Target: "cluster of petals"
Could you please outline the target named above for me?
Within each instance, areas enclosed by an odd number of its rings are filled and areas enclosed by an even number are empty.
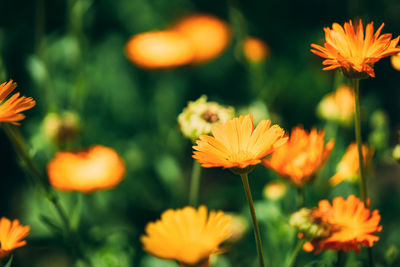
[[[47,164],[47,170],[50,183],[53,187],[61,191],[77,191],[86,193],[90,193],[97,190],[113,188],[119,184],[123,178],[125,173],[125,166],[123,161],[117,153],[112,149],[104,146],[96,145],[85,151],[75,152],[60,152]]]
[[[157,31],[151,31],[134,35],[127,43],[125,47],[125,53],[127,57],[133,63],[143,68],[150,69],[162,69],[175,67],[190,64],[199,64],[211,60],[221,54],[230,42],[231,36],[229,27],[225,22],[214,16],[206,14],[194,14],[183,18],[178,21],[171,27],[165,30]]]
[[[259,123],[255,129],[252,115],[246,115],[213,126],[211,130],[213,136],[201,135],[199,140],[196,141],[197,145],[193,147],[194,151],[193,158],[197,159],[202,167],[212,167],[235,168],[241,169],[261,163],[262,159],[271,153],[276,149],[286,143],[288,137],[284,137],[284,131],[280,126],[276,125],[271,126],[271,120],[264,120]]]
[[[332,29],[328,27],[324,28],[325,34],[325,42],[324,46],[314,44],[310,45],[315,49],[310,49],[313,53],[327,59],[323,61],[323,65],[329,65],[323,69],[328,70],[342,67],[348,73],[352,73],[365,74],[371,77],[376,77],[373,69],[374,63],[378,62],[381,58],[393,55],[400,52],[400,48],[396,47],[399,41],[400,36],[392,40],[392,34],[381,34],[384,24],[382,24],[374,34],[373,21],[367,25],[364,34],[364,29],[361,19],[355,26],[351,20],[345,23],[343,27],[337,23],[333,23]]]
[[[30,228],[29,226],[25,226],[20,224],[18,219],[12,221],[7,218],[3,217],[0,220],[0,259],[8,256],[11,251],[22,246],[26,245],[26,240],[22,240],[29,234]]]
[[[263,164],[276,172],[282,177],[289,180],[297,187],[301,187],[310,182],[318,171],[322,168],[328,159],[334,146],[334,142],[332,139],[325,145],[324,138],[325,133],[323,130],[319,131],[315,128],[308,132],[301,127],[295,127],[292,131],[290,138],[287,143],[279,148],[267,159],[263,160]]]
[[[342,250],[346,252],[352,251],[359,252],[361,251],[361,246],[372,247],[372,245],[380,239],[375,234],[381,231],[383,226],[379,225],[381,217],[378,210],[370,211],[361,200],[352,195],[350,195],[346,200],[342,197],[336,197],[333,200],[331,205],[328,200],[321,200],[317,208],[316,208],[321,217],[321,220],[329,225],[331,231],[330,235],[324,238],[317,238],[306,243],[303,248],[307,251],[311,251],[315,250],[315,253],[319,253],[323,250],[333,250],[335,251]]]
[[[200,206],[197,210],[192,207],[188,206],[184,208],[175,210],[169,209],[162,213],[161,219],[147,224],[145,231],[145,235],[141,236],[141,240],[144,250],[153,255],[160,258],[170,260],[176,260],[183,266],[190,265],[190,266],[208,263],[209,256],[220,251],[219,245],[231,236],[232,229],[231,224],[231,217],[226,215],[221,211],[210,211],[208,215],[206,206]]]
[[[6,100],[10,93],[17,87],[17,83],[13,82],[13,80],[8,81],[10,82],[5,82],[0,85],[0,122],[9,122],[15,125],[19,125],[18,121],[22,121],[26,116],[20,113],[31,108],[35,106],[36,102],[30,97],[20,96],[20,93],[16,93]]]

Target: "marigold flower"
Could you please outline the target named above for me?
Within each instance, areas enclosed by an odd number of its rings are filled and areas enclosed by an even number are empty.
[[[24,120],[25,116],[19,112],[27,110],[35,106],[36,102],[33,98],[29,97],[21,96],[20,98],[20,93],[16,93],[6,100],[5,100],[12,91],[17,87],[17,83],[13,82],[13,80],[8,81],[10,82],[5,82],[0,85],[0,122],[9,122],[15,125],[19,125],[18,121]]]
[[[155,31],[138,34],[133,36],[127,43],[125,49],[125,53],[128,59],[133,63],[143,68],[152,69],[168,68],[175,67],[187,64],[191,62],[194,56],[194,54],[191,42],[183,35],[178,32],[166,30],[167,31]]]
[[[391,63],[394,69],[398,70],[399,72],[400,70],[400,53],[398,53],[391,56]]]
[[[9,255],[10,252],[15,249],[26,245],[26,241],[22,240],[29,234],[30,228],[29,226],[24,226],[20,224],[19,220],[15,220],[11,221],[7,218],[3,217],[0,220],[0,259],[1,259]]]
[[[251,37],[247,37],[244,41],[243,46],[243,52],[245,56],[249,61],[254,62],[260,62],[264,60],[268,57],[270,53],[270,49],[266,43],[262,40],[258,38]]]
[[[334,198],[331,206],[328,200],[321,200],[317,208],[320,213],[322,222],[330,225],[331,234],[325,238],[316,238],[305,244],[304,248],[308,251],[315,250],[315,254],[321,251],[330,249],[335,251],[342,250],[346,252],[353,250],[357,252],[361,252],[361,246],[372,247],[374,242],[378,241],[379,237],[374,235],[382,230],[382,226],[379,223],[381,218],[378,210],[370,211],[361,200],[352,195],[350,195],[345,201],[342,196]]]
[[[191,42],[194,49],[194,56],[193,63],[198,64],[206,62],[216,57],[221,54],[230,42],[231,36],[229,26],[225,22],[214,16],[206,14],[195,14],[183,18],[173,25],[172,29],[181,33],[187,37]]]
[[[196,141],[197,145],[192,147],[195,149],[193,157],[198,160],[202,167],[212,167],[235,168],[235,170],[241,170],[245,171],[247,167],[259,164],[263,158],[285,143],[288,139],[284,136],[284,130],[277,125],[270,126],[271,120],[262,120],[254,130],[253,115],[245,115],[213,126],[211,130],[214,137],[206,135],[201,135],[199,140]]]
[[[200,135],[207,135],[211,133],[211,127],[216,124],[225,122],[228,120],[233,118],[235,112],[233,107],[227,106],[222,106],[215,102],[207,102],[207,96],[203,95],[195,101],[190,101],[188,105],[178,117],[178,122],[181,130],[185,137],[189,138],[193,141],[199,138]]]
[[[287,187],[283,182],[279,181],[271,181],[264,187],[263,194],[266,199],[274,200],[278,200],[282,198],[286,193],[287,191]]]
[[[396,47],[399,41],[400,36],[392,40],[392,34],[386,34],[380,35],[384,22],[374,34],[373,21],[366,26],[365,35],[361,18],[358,24],[354,26],[351,20],[344,24],[344,28],[337,23],[333,23],[331,30],[329,27],[324,28],[326,41],[324,47],[315,44],[311,44],[312,48],[310,52],[327,59],[323,61],[323,65],[329,65],[322,70],[329,70],[341,67],[345,75],[350,78],[367,78],[368,76],[375,77],[374,68],[373,70],[374,63],[378,62],[381,58],[393,55],[400,52],[400,48]]]
[[[337,166],[337,172],[334,176],[330,178],[329,183],[333,186],[337,185],[343,181],[346,180],[350,182],[356,182],[360,177],[360,170],[358,154],[358,148],[356,143],[351,143],[348,147],[345,153],[340,162]],[[374,153],[374,149],[369,147],[365,145],[362,145],[362,152],[365,166],[367,166],[371,160]]]
[[[146,234],[140,238],[143,245],[143,249],[149,253],[157,257],[168,260],[175,260],[179,262],[181,266],[188,266],[199,265],[204,263],[208,266],[209,255],[219,252],[219,245],[230,237],[231,233],[231,217],[226,215],[221,211],[212,211],[208,214],[206,206],[200,206],[197,211],[194,207],[188,206],[182,209],[174,210],[170,209],[166,211],[161,215],[161,219],[155,222],[148,223],[145,230]]]
[[[89,150],[75,153],[71,152],[60,152],[47,164],[47,171],[50,183],[55,188],[62,191],[77,191],[87,193],[102,189],[109,189],[118,185],[122,179],[125,173],[125,166],[123,161],[113,149],[106,147],[97,145],[90,148]]]
[[[319,104],[317,110],[318,115],[322,118],[328,120],[336,121],[345,125],[350,124],[353,120],[355,102],[354,99],[354,90],[346,85],[341,85],[334,93],[330,93],[325,96],[324,97]]]
[[[330,140],[325,146],[324,139],[325,132],[322,130],[318,132],[314,127],[309,133],[301,127],[295,127],[292,131],[289,141],[284,145],[275,151],[270,158],[263,160],[263,164],[276,172],[282,177],[292,182],[296,187],[301,187],[310,182],[314,178],[316,173],[322,168],[328,159],[334,146],[334,141]]]

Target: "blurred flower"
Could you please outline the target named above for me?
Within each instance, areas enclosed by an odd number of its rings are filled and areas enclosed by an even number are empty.
[[[317,111],[318,115],[325,120],[329,120],[336,121],[345,125],[349,125],[353,120],[355,102],[354,97],[354,93],[353,89],[343,83],[336,91],[337,92],[327,94],[321,101],[318,106]]]
[[[7,218],[3,217],[0,220],[0,259],[4,258],[4,257],[8,256],[11,251],[22,246],[26,245],[26,241],[22,240],[29,234],[30,228],[29,226],[24,226],[20,224],[19,220],[15,220],[11,221]]]
[[[329,236],[331,231],[330,227],[327,223],[322,220],[320,212],[316,209],[311,209],[303,208],[298,211],[292,214],[290,218],[289,224],[293,227],[300,233],[299,237],[304,238],[308,240],[316,238],[324,238]]]
[[[175,31],[168,31],[156,31],[143,33],[135,35],[127,42],[125,49],[125,53],[128,59],[140,67],[150,69],[168,68],[175,67],[187,64],[192,61],[194,55],[191,42],[183,35]]]
[[[337,23],[333,23],[331,30],[329,27],[324,28],[326,41],[324,47],[314,44],[310,45],[317,50],[311,49],[312,53],[327,59],[323,61],[323,65],[330,65],[322,70],[329,70],[341,67],[345,75],[349,78],[355,79],[375,77],[373,66],[377,62],[382,58],[393,55],[400,52],[400,48],[396,47],[399,41],[399,37],[391,40],[393,34],[384,34],[380,35],[384,22],[374,34],[373,21],[366,26],[365,35],[361,18],[358,24],[354,26],[351,20],[345,23],[344,28]]]
[[[102,189],[109,189],[118,185],[122,179],[125,173],[125,167],[124,163],[117,153],[113,149],[99,145],[95,145],[87,151],[77,152],[78,153],[66,152],[60,152],[47,164],[47,170],[50,183],[54,188],[63,191],[77,191],[87,193]]]
[[[195,14],[183,18],[173,25],[172,29],[181,33],[187,37],[190,41],[194,50],[194,56],[193,63],[198,64],[206,62],[215,58],[220,55],[230,42],[231,36],[229,26],[225,22],[214,16],[206,14]]]
[[[358,152],[357,144],[352,142],[348,147],[344,155],[339,163],[336,168],[337,172],[334,176],[330,178],[329,182],[333,187],[345,180],[351,182],[356,182],[360,177],[360,173],[359,175],[360,170]],[[365,166],[367,166],[371,160],[374,153],[374,149],[366,145],[362,145],[362,150],[364,162]]]
[[[289,141],[284,145],[275,151],[270,158],[263,160],[264,165],[278,173],[281,177],[290,180],[296,187],[302,187],[306,184],[312,181],[316,174],[324,165],[328,159],[334,146],[334,141],[330,140],[325,146],[324,139],[325,132],[322,130],[318,132],[314,127],[309,133],[301,127],[295,127],[292,131]]]
[[[202,167],[213,167],[234,168],[233,170],[237,172],[247,172],[255,165],[259,164],[264,157],[271,153],[277,148],[286,143],[287,138],[283,137],[285,131],[277,125],[270,126],[272,121],[266,120],[261,121],[254,130],[253,115],[245,115],[213,126],[211,130],[214,137],[206,135],[201,135],[199,140],[196,141],[197,145],[192,147],[195,149],[193,157],[198,160]]]
[[[220,123],[224,123],[228,120],[233,118],[235,112],[233,107],[220,105],[216,102],[207,102],[207,96],[203,94],[200,98],[195,101],[189,101],[188,106],[184,108],[183,112],[178,116],[178,122],[181,130],[184,136],[191,139],[193,141],[199,138],[200,135],[209,135],[211,132],[211,127],[216,124]]]
[[[47,114],[43,121],[42,127],[45,134],[47,138],[58,144],[63,144],[72,140],[76,137],[80,129],[80,120],[79,115],[73,112],[67,111],[61,114],[54,113],[52,112]]]
[[[316,238],[305,244],[304,248],[308,251],[315,250],[315,254],[321,251],[330,249],[335,251],[342,250],[346,252],[353,250],[357,252],[361,252],[361,246],[372,247],[374,242],[378,241],[379,237],[374,235],[382,230],[382,228],[379,224],[381,218],[378,210],[371,211],[365,207],[364,203],[353,195],[350,195],[345,201],[342,196],[334,198],[331,206],[328,200],[321,200],[316,211],[320,212],[321,219],[321,223],[327,223],[330,227],[331,231],[328,237],[322,238]]]
[[[271,119],[270,118],[266,104],[263,101],[257,100],[248,105],[240,108],[238,112],[240,116],[241,115],[251,114],[253,117],[255,125],[256,124],[267,118],[267,119]]]
[[[279,181],[271,181],[264,187],[263,194],[266,199],[274,200],[278,200],[282,198],[286,193],[287,192],[287,188],[285,184],[283,182]]]
[[[161,215],[161,219],[155,222],[148,223],[145,230],[146,234],[140,238],[143,245],[143,249],[149,253],[157,257],[168,260],[175,260],[179,262],[180,266],[199,266],[197,265],[208,266],[209,256],[215,253],[220,252],[219,245],[230,237],[231,233],[231,217],[226,215],[221,211],[210,211],[209,215],[205,206],[200,206],[197,211],[194,207],[187,206],[186,208],[174,210],[170,209],[166,211]]]
[[[266,43],[262,40],[258,38],[250,37],[248,37],[244,40],[243,45],[243,52],[247,60],[248,60],[255,63],[263,61],[268,57],[270,53],[270,49]]]
[[[13,82],[13,80],[8,81],[10,82],[5,82],[0,85],[0,122],[9,122],[15,125],[19,125],[18,121],[19,121],[25,118],[25,115],[21,114],[20,112],[27,110],[35,106],[36,102],[33,98],[29,97],[21,96],[19,92],[14,94],[9,98],[5,100],[12,91],[17,87],[17,83]]]
[[[400,144],[397,144],[393,150],[392,155],[395,160],[400,163]]]
[[[248,222],[245,217],[239,214],[230,213],[228,214],[231,218],[231,235],[227,241],[230,242],[236,242],[242,239],[244,235],[245,235],[249,228],[249,226]]]
[[[400,52],[391,56],[391,63],[394,69],[398,70],[399,72],[400,70]]]

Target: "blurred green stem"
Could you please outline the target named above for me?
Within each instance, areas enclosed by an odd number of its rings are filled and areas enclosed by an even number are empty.
[[[374,262],[373,253],[372,247],[368,247],[367,249],[368,253],[369,265],[369,267],[373,267],[375,266]]]
[[[291,267],[295,266],[299,253],[302,247],[305,242],[305,240],[303,239],[299,239],[296,246],[294,252],[293,250],[292,256],[287,266],[287,267]]]
[[[346,255],[344,251],[340,250],[337,253],[337,260],[335,266],[338,267],[344,266],[345,262],[345,259]]]
[[[189,205],[194,207],[197,206],[198,202],[198,197],[200,184],[201,178],[201,167],[197,160],[195,158],[194,160],[192,169],[191,180],[189,196]]]
[[[358,150],[359,159],[360,177],[360,191],[362,201],[364,201],[365,205],[368,206],[367,201],[367,188],[365,172],[363,156],[362,151],[362,145],[361,124],[360,108],[359,95],[359,79],[354,79],[355,105],[355,129],[356,139]]]
[[[297,209],[299,209],[303,207],[304,207],[305,203],[305,191],[303,187],[296,187],[297,191]]]
[[[244,188],[248,202],[250,211],[252,218],[254,231],[256,242],[258,255],[259,259],[259,263],[260,267],[264,267],[264,260],[263,256],[261,238],[258,224],[254,207],[254,205],[248,179],[248,174],[246,173],[242,173],[244,174],[240,174],[241,178]]]

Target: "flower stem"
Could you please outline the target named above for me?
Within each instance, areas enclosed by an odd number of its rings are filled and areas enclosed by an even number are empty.
[[[345,265],[345,261],[346,253],[345,255],[344,251],[340,250],[337,253],[337,260],[335,264],[336,267],[340,267]]]
[[[259,260],[260,267],[264,267],[264,260],[263,256],[261,238],[258,224],[254,207],[254,205],[252,197],[248,180],[248,175],[249,174],[245,173],[244,174],[240,174],[244,188],[248,202],[250,211],[252,218],[254,230],[255,237],[256,241],[257,249]]]
[[[295,266],[295,264],[297,260],[299,253],[302,247],[305,242],[305,240],[303,239],[299,239],[297,243],[296,247],[292,254],[292,256],[290,260],[288,265],[286,266],[291,267]]]
[[[201,167],[199,163],[198,163],[196,159],[194,159],[192,170],[191,179],[190,189],[189,196],[189,205],[192,206],[197,206],[198,202],[198,198],[200,182],[201,178]]]
[[[361,198],[364,202],[366,206],[368,206],[367,201],[367,188],[365,172],[363,155],[362,152],[362,144],[361,125],[360,112],[359,91],[359,79],[354,79],[355,103],[355,129],[356,139],[358,150],[359,159],[360,173],[360,188]]]
[[[373,253],[372,247],[368,247],[367,251],[368,251],[369,267],[373,267],[375,266],[374,262]]]
[[[299,209],[303,207],[304,207],[305,203],[305,194],[304,190],[305,191],[303,187],[297,187],[297,209]]]

